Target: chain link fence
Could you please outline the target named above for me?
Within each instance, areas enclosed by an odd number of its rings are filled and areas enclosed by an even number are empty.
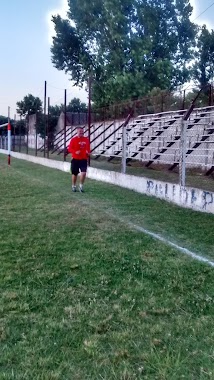
[[[177,103],[175,97],[167,93],[162,93],[152,98],[145,98],[140,100],[112,105],[98,110],[92,109],[90,117],[91,123],[89,127],[88,113],[79,113],[63,112],[53,117],[35,114],[29,116],[24,120],[12,124],[11,149],[14,151],[57,160],[67,160],[65,152],[71,138],[75,135],[77,126],[81,125],[84,129],[85,135],[90,135],[91,147],[92,154],[90,164],[95,167],[103,169],[121,171],[125,173],[178,183],[182,186],[189,185],[214,190],[213,182],[214,162],[214,106],[210,106],[210,97],[206,107],[196,107],[184,123],[183,118],[188,110],[179,107],[184,105],[184,99],[178,98]],[[0,149],[7,149],[8,145],[6,129],[0,132]]]

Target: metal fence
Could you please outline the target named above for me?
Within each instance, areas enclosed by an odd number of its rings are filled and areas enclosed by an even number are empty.
[[[56,119],[55,134],[51,130],[47,118],[46,133],[45,138],[42,138],[39,128],[37,115],[31,115],[26,122],[25,134],[17,129],[12,129],[11,149],[18,152],[60,160],[67,160],[66,149],[71,138],[75,135],[77,126],[81,125],[84,129],[85,135],[90,135],[92,157],[90,165],[109,170],[119,170],[125,173],[149,176],[160,174],[158,178],[179,183],[185,187],[187,183],[186,178],[190,170],[198,179],[198,187],[203,181],[202,177],[213,179],[214,167],[214,106],[198,107],[190,110],[186,109],[173,110],[174,106],[167,96],[162,94],[160,98],[166,101],[161,103],[154,99],[123,103],[92,111],[90,127],[87,113],[61,113]],[[7,149],[7,135],[0,135],[0,149]],[[145,112],[140,113],[147,102],[150,108]],[[170,109],[163,112],[163,106]],[[184,122],[185,115],[189,116]],[[153,112],[156,108],[157,112]]]
[[[166,167],[170,171],[174,171],[180,168],[180,184],[185,187],[185,174],[187,169],[194,169],[200,173],[211,174],[214,170],[214,107],[203,108],[195,109],[187,121],[183,120],[183,116],[185,111],[171,112],[160,114],[154,114],[149,117],[141,116],[132,120],[123,132],[123,139],[109,149],[108,140],[105,153],[110,160],[117,156],[126,157],[127,163],[136,160],[140,161],[148,168],[154,168],[158,166]],[[117,137],[115,135],[115,142]]]
[[[27,149],[26,136],[24,135],[12,135],[11,138],[11,150],[20,152],[24,150],[24,148]],[[0,136],[0,149],[8,150],[8,136],[4,135],[2,136]]]

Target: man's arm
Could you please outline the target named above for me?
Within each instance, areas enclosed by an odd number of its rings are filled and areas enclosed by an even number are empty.
[[[90,142],[88,138],[87,137],[86,148],[86,152],[89,157],[90,154]]]
[[[71,139],[68,147],[67,148],[68,153],[71,153],[72,155],[72,139]]]
[[[73,137],[70,141],[70,143],[68,147],[68,152],[73,156],[74,154],[78,155],[80,154],[80,150],[78,148],[75,143],[75,139]]]
[[[73,137],[70,141],[68,148],[68,151],[72,156],[75,152],[75,143]]]

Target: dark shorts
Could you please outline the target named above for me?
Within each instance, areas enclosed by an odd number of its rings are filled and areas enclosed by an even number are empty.
[[[72,159],[71,164],[71,170],[72,174],[76,176],[77,174],[78,176],[79,172],[86,172],[87,170],[87,160],[85,159],[80,160],[76,159]]]

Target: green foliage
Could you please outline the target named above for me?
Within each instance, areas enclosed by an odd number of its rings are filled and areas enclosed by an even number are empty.
[[[206,87],[200,94],[200,95],[195,102],[195,107],[205,107],[212,104],[210,104],[211,100],[210,96],[211,96],[209,87]],[[185,106],[186,108],[189,107],[192,102],[198,94],[199,90],[198,88],[194,88],[194,89],[186,94],[185,99]]]
[[[10,119],[10,123],[12,128],[12,134],[19,135],[24,135],[26,131],[25,120],[21,120],[15,121],[14,119]],[[0,125],[3,124],[8,123],[8,117],[2,116],[0,114]],[[6,135],[7,133],[7,126],[0,128],[0,135]]]
[[[8,117],[7,117],[0,115],[0,125],[8,122]]]
[[[8,122],[8,117],[7,117],[0,115],[0,125],[4,124]],[[0,135],[2,135],[6,133],[7,131],[7,126],[0,128]]]
[[[48,135],[49,139],[51,145],[53,138],[54,140],[54,135],[57,125],[58,120],[58,116],[50,114],[51,115],[45,115],[41,113],[39,113],[37,114],[37,118],[36,129],[38,134],[43,138],[45,138],[46,135],[47,137]]]
[[[199,88],[206,86],[212,79],[213,81],[214,73],[214,68],[213,64],[214,60],[214,32],[212,29],[211,33],[204,24],[200,31],[197,46],[198,50],[196,56],[196,60],[193,69],[194,78]]]
[[[69,112],[78,113],[83,112],[87,112],[87,105],[85,103],[81,102],[79,98],[73,98],[70,102],[67,107],[67,111]]]
[[[196,34],[196,27],[190,20],[192,8],[188,0],[152,0],[106,0],[102,1],[96,0],[91,1],[85,0],[68,0],[69,10],[68,19],[64,20],[59,16],[53,17],[56,35],[53,39],[53,44],[51,48],[53,63],[55,67],[68,73],[77,84],[82,85],[92,71],[94,80],[93,87],[93,100],[100,106],[120,100],[140,97],[146,94],[154,87],[158,87],[162,89],[170,88],[186,82],[189,78],[189,71],[187,67],[192,57],[192,51]]]
[[[18,135],[25,135],[26,133],[26,124],[25,120],[18,120],[16,123],[15,134]]]
[[[36,122],[37,133],[43,138],[48,134],[50,143],[54,139],[54,135],[57,125],[58,119],[61,113],[64,109],[64,104],[52,106],[49,107],[49,116],[42,113],[42,103],[40,99],[35,97],[32,95],[26,95],[23,100],[17,103],[18,108],[17,111],[22,116],[28,117],[28,115],[37,114],[37,124]],[[87,112],[87,107],[85,103],[81,102],[81,100],[77,98],[73,98],[67,106],[67,111],[72,112]],[[17,121],[17,130],[20,130],[19,125],[21,129],[22,134],[25,130],[25,121]],[[7,122],[7,118],[0,116],[0,123]]]
[[[58,116],[58,118],[61,112],[62,112],[64,107],[62,103],[61,105],[50,106],[49,108],[49,112],[51,116]]]
[[[66,108],[67,112],[72,112],[76,113],[81,112],[87,112],[87,105],[84,103],[78,98],[73,98],[69,103]],[[62,104],[60,105],[50,106],[50,107],[49,111],[51,116],[58,116],[59,118],[60,113],[64,111],[64,105]]]
[[[22,101],[18,101],[17,104],[17,113],[23,116],[35,114],[37,112],[41,112],[42,110],[42,101],[37,97],[32,96],[34,95],[29,94],[28,95],[24,97]]]

